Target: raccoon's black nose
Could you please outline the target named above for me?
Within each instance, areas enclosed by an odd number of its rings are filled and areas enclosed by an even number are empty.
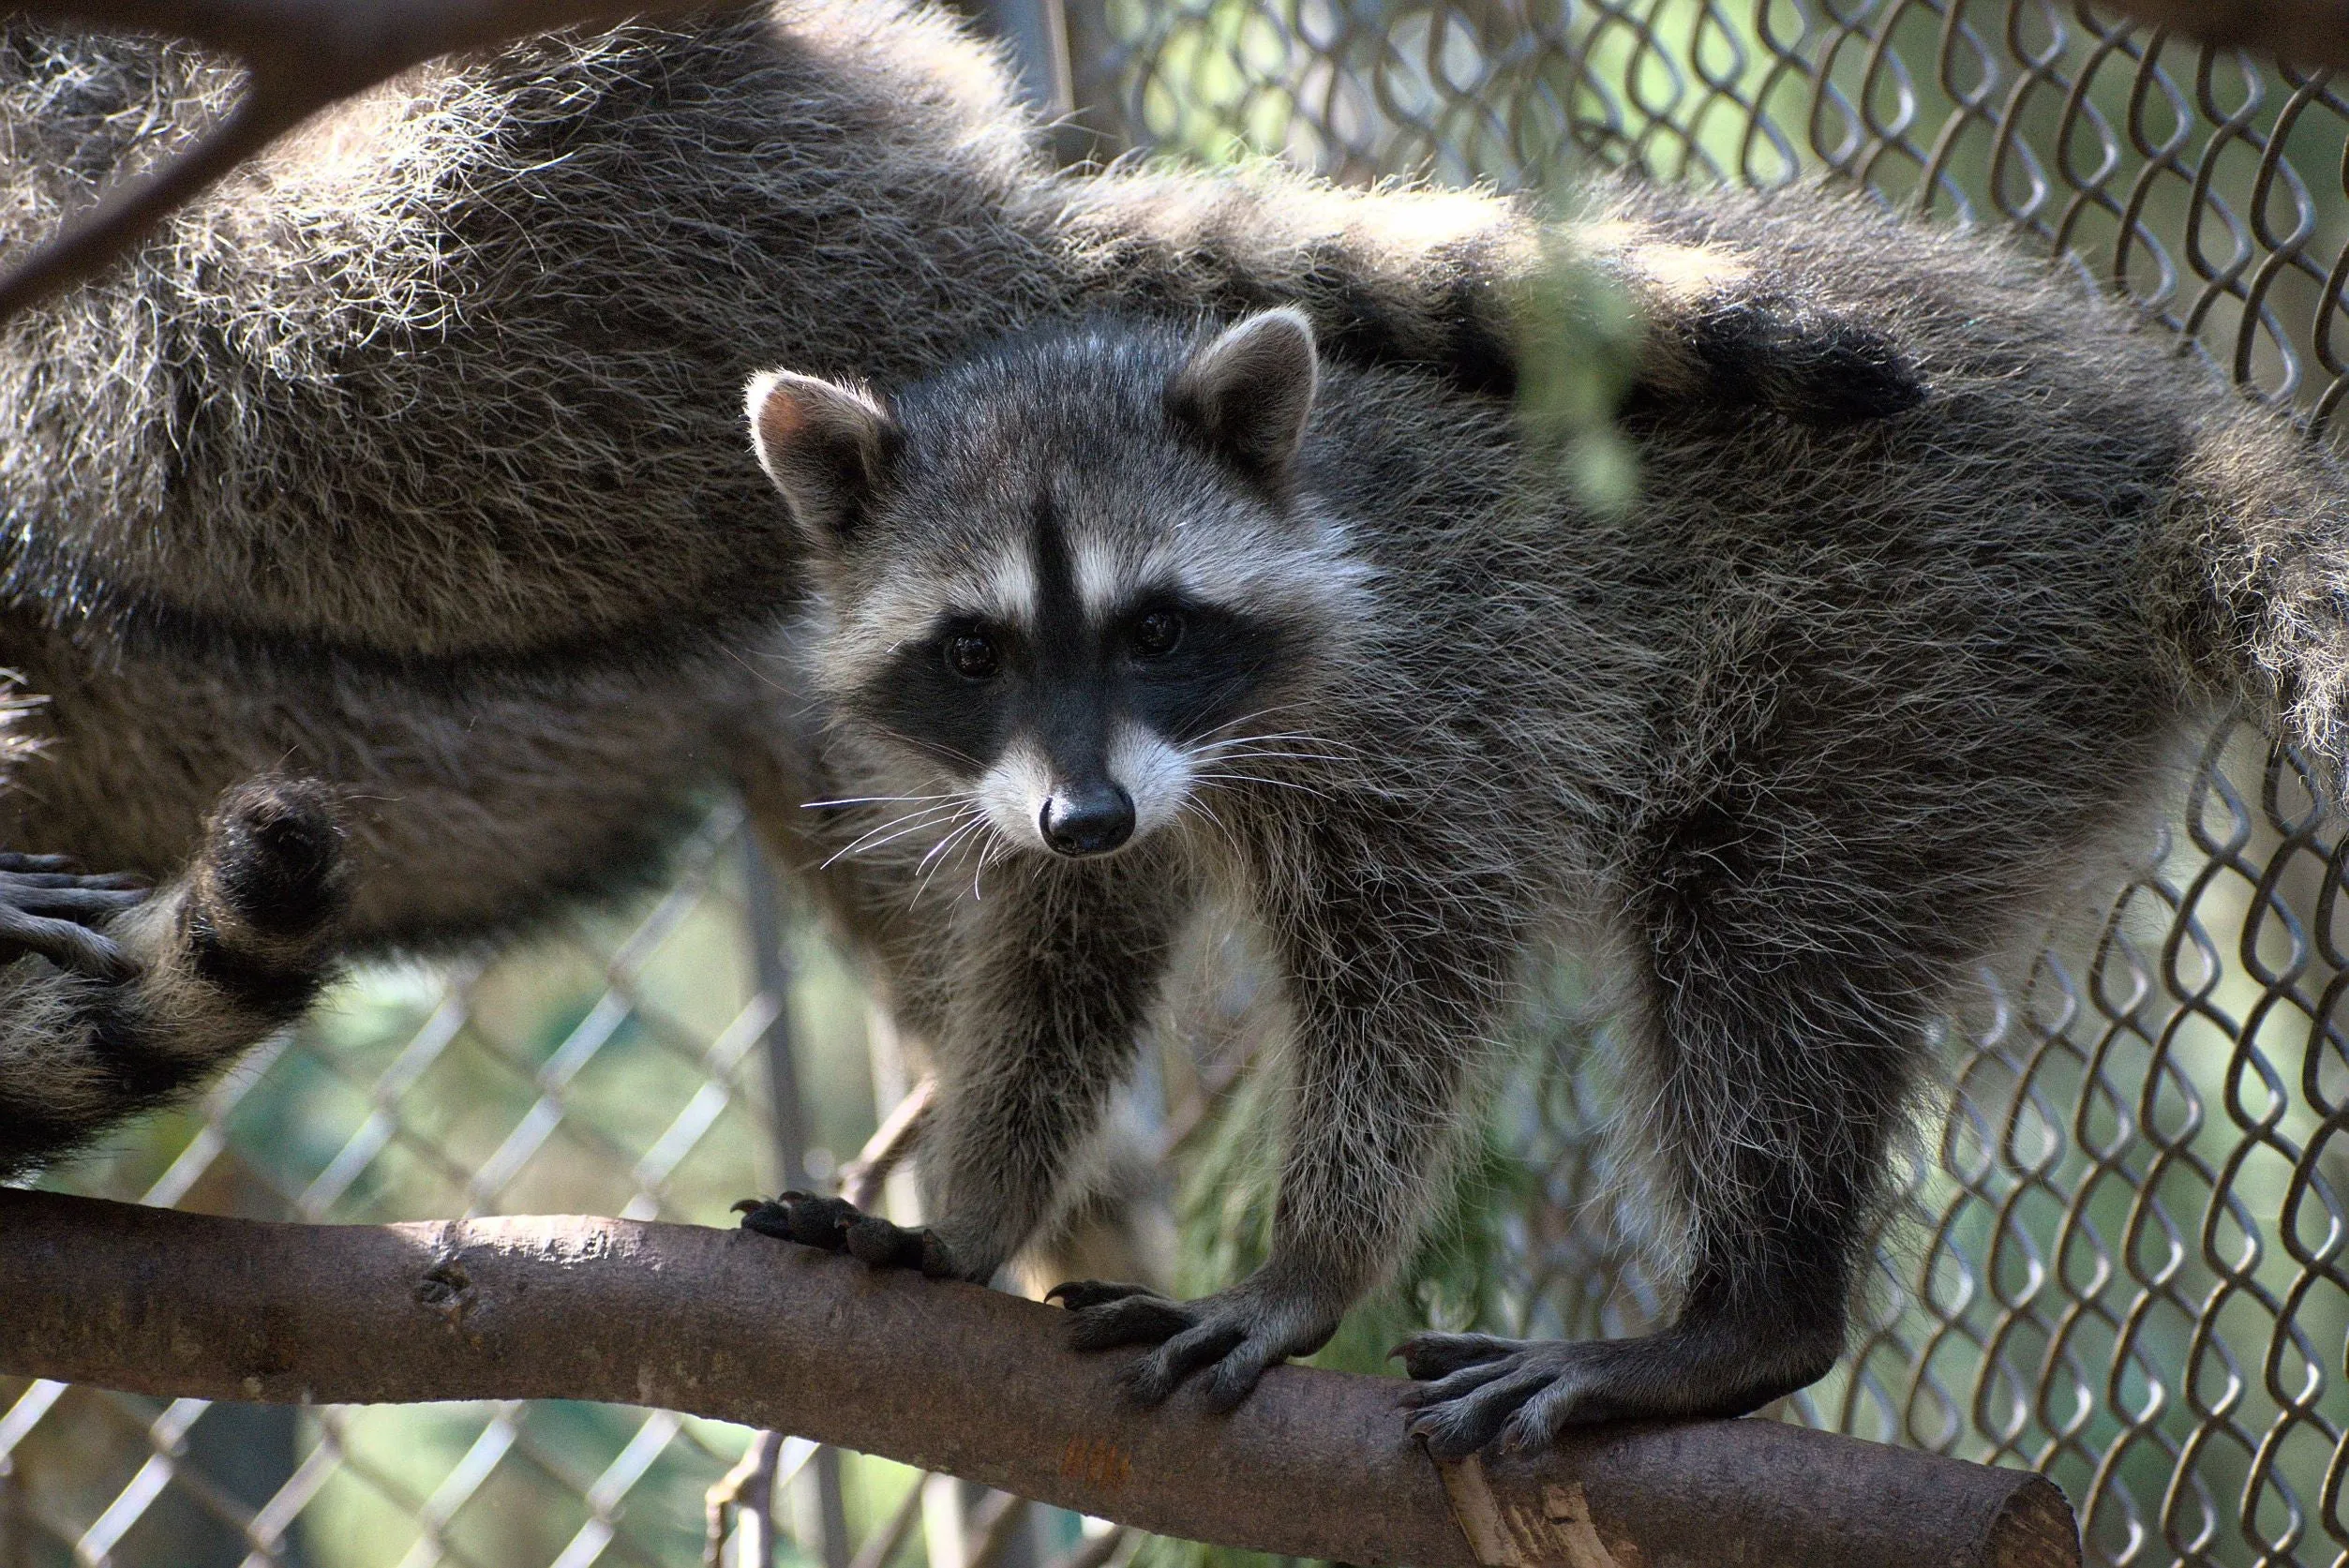
[[[1046,842],[1058,853],[1077,857],[1103,854],[1120,847],[1131,835],[1136,820],[1131,798],[1122,786],[1105,782],[1053,794],[1040,814],[1040,828]]]

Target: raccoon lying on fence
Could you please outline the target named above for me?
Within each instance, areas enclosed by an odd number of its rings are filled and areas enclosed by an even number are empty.
[[[1613,1418],[1740,1414],[1815,1381],[1840,1354],[1860,1251],[1933,1021],[1968,976],[2163,799],[2183,731],[2238,700],[2280,723],[2338,792],[2349,759],[2349,508],[2336,472],[2282,421],[2199,381],[2115,308],[2085,301],[1982,237],[1929,233],[1818,192],[1762,198],[1626,196],[1621,217],[1647,231],[1798,264],[1829,298],[1876,296],[1931,395],[1897,420],[1833,432],[1715,409],[1649,410],[1636,420],[1643,489],[1623,515],[1594,514],[1526,462],[1508,415],[1419,374],[1332,364],[1295,311],[1259,313],[1217,333],[1108,316],[1017,337],[890,397],[792,372],[758,377],[748,396],[756,450],[801,532],[818,590],[804,628],[806,684],[822,696],[837,845],[871,868],[875,919],[931,960],[916,1008],[942,1063],[924,1168],[930,1229],[914,1232],[800,1194],[753,1210],[755,1229],[982,1281],[1031,1233],[1121,1075],[1178,927],[1217,900],[1253,921],[1285,993],[1294,1081],[1272,1254],[1255,1276],[1191,1303],[1093,1281],[1061,1287],[1081,1347],[1157,1344],[1125,1377],[1150,1402],[1197,1375],[1218,1407],[1240,1400],[1272,1362],[1313,1350],[1411,1248],[1488,1041],[1506,1025],[1532,948],[1567,936],[1593,952],[1618,998],[1625,1127],[1679,1280],[1677,1317],[1654,1337],[1568,1345],[1429,1333],[1406,1347],[1417,1430],[1440,1457]]]
[[[0,510],[7,519],[0,663],[43,700],[8,722],[38,754],[8,757],[0,843],[158,878],[182,872],[223,788],[273,769],[328,780],[347,804],[352,860],[346,950],[431,948],[503,933],[565,898],[640,876],[710,787],[741,784],[770,837],[818,876],[800,832],[810,763],[798,698],[760,645],[800,590],[800,564],[718,388],[781,356],[822,371],[920,376],[1019,322],[1092,306],[1234,311],[1286,300],[1359,363],[1413,363],[1464,387],[1506,390],[1509,291],[1540,246],[1524,208],[1475,193],[1340,191],[1292,174],[1062,173],[1047,166],[990,52],[940,13],[881,0],[789,0],[682,24],[555,37],[413,73],[311,126],[191,206],[107,275],[0,327]],[[1766,271],[1714,276],[1701,249],[1607,230],[1586,247],[1651,313],[1639,370],[1651,399],[1709,398],[1829,424],[1908,406],[1915,380],[1857,314],[1823,312]],[[15,21],[0,29],[0,248],[35,244],[105,181],[177,150],[235,91],[231,67],[154,41],[70,38]],[[22,1023],[0,1060],[0,1169],[55,1153],[106,1120],[95,1100],[45,1118],[46,1030],[108,993],[29,963],[0,975],[0,1009]],[[187,1083],[251,1040],[193,1021],[172,1057]],[[156,1079],[125,1059],[117,1111],[148,1104]],[[58,1059],[115,1049],[93,1023],[57,1039]]]

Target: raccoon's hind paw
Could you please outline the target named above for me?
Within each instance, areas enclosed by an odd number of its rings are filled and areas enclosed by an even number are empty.
[[[1929,394],[1924,378],[1881,329],[1842,315],[1805,308],[1789,301],[1762,297],[1724,300],[1694,322],[1692,348],[1712,380],[1720,401],[1758,403],[1803,425],[1831,428],[1892,417],[1921,405]]]
[[[745,1199],[733,1205],[746,1230],[829,1251],[847,1253],[875,1268],[914,1268],[930,1277],[959,1277],[960,1272],[944,1242],[930,1229],[901,1227],[884,1218],[865,1214],[843,1199],[788,1190],[772,1200]]]
[[[1142,1404],[1159,1405],[1194,1373],[1208,1371],[1205,1398],[1212,1410],[1230,1411],[1252,1391],[1269,1366],[1319,1349],[1335,1332],[1339,1317],[1300,1293],[1251,1287],[1251,1281],[1198,1301],[1178,1302],[1139,1287],[1079,1280],[1060,1285],[1046,1294],[1070,1308],[1070,1342],[1081,1351],[1154,1343],[1159,1349],[1124,1368],[1117,1381]]]
[[[1651,1337],[1610,1341],[1524,1342],[1479,1335],[1422,1334],[1397,1349],[1413,1377],[1424,1381],[1402,1396],[1405,1407],[1417,1409],[1409,1429],[1440,1460],[1462,1459],[1493,1441],[1519,1450],[1547,1446],[1569,1428],[1614,1420],[1739,1416],[1815,1381],[1833,1366],[1833,1353],[1805,1353],[1785,1343],[1762,1344],[1730,1335],[1668,1332]]]
[[[69,872],[67,857],[0,854],[0,963],[32,953],[43,957],[63,969],[102,980],[124,980],[137,971],[137,964],[113,939],[91,928],[92,924],[143,902],[149,890],[142,879],[118,874],[82,875]]]
[[[197,975],[243,996],[254,1005],[290,1017],[306,1006],[323,982],[331,961],[333,936],[347,901],[348,869],[332,791],[312,781],[263,777],[237,786],[224,795],[208,825],[192,880],[186,915]]]

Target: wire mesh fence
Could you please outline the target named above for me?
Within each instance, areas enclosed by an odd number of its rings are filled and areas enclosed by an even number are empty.
[[[1915,1166],[1907,1223],[1887,1239],[1874,1317],[1837,1376],[1792,1403],[1794,1419],[2049,1472],[2079,1504],[2093,1561],[2349,1563],[2349,1057],[2340,1027],[2342,854],[2293,759],[2237,732],[2213,740],[2168,831],[2109,910],[2080,909],[2013,993],[1992,993],[1982,1023],[1952,1029],[1947,1127]],[[1952,220],[2013,225],[2179,333],[2182,348],[2330,434],[2345,384],[2338,330],[2349,264],[2349,105],[2323,75],[2272,67],[2042,0],[1758,0],[1736,6],[1698,0],[1107,0],[1072,15],[1084,102],[1109,140],[1222,157],[1238,149],[1283,155],[1348,180],[1399,173],[1545,189],[1589,164],[1633,165],[1657,177],[1773,186],[1826,175]],[[1603,1095],[1586,1058],[1555,1068],[1522,1135],[1554,1173],[1526,1228],[1525,1326],[1585,1333],[1637,1329],[1654,1299],[1610,1232],[1593,1128]]]
[[[2290,758],[2240,726],[2216,738],[2117,902],[2072,910],[2025,979],[1949,1029],[1949,1117],[1913,1160],[1907,1219],[1888,1235],[1864,1331],[1837,1374],[1787,1409],[1788,1418],[2049,1472],[2080,1505],[2093,1562],[2349,1565],[2349,1053],[2336,1014],[2349,970],[2343,850]],[[1541,188],[1587,161],[1638,164],[1659,176],[1772,184],[1825,172],[1948,217],[2014,224],[2165,321],[2221,371],[2328,429],[2348,378],[2336,331],[2349,263],[2349,101],[2311,77],[2033,0],[1074,0],[1036,12],[1066,31],[1065,81],[1098,142],[1214,158],[1275,152],[1351,180],[1400,172]],[[771,897],[731,813],[720,812],[686,853],[675,889],[625,917],[592,917],[485,965],[370,973],[190,1112],[163,1119],[60,1181],[82,1191],[265,1217],[356,1220],[567,1209],[721,1223],[728,1202],[859,1146],[902,1084],[850,977]],[[555,1404],[285,1411],[0,1383],[0,1564],[669,1564],[702,1561],[706,1492],[748,1455],[759,1487],[783,1478],[780,1554],[826,1568],[1100,1562],[1130,1542],[892,1467],[660,1412]],[[1631,1332],[1658,1300],[1615,1225],[1593,1133],[1607,1097],[1595,1053],[1536,1053],[1505,1141],[1539,1180],[1521,1207],[1489,1325],[1517,1333]],[[1172,1059],[1165,1142],[1176,1145],[1225,1073]]]

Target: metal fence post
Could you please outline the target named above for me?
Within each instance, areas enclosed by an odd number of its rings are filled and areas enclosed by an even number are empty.
[[[781,887],[756,834],[745,831],[741,839],[746,917],[758,993],[772,1000],[773,1011],[763,1036],[773,1144],[783,1187],[815,1191],[819,1185],[806,1164],[807,1136],[790,1009],[792,969],[784,947],[788,935]],[[841,1455],[828,1446],[815,1451],[798,1484],[814,1487],[820,1538],[813,1554],[828,1568],[848,1568],[852,1554],[845,1511]]]

